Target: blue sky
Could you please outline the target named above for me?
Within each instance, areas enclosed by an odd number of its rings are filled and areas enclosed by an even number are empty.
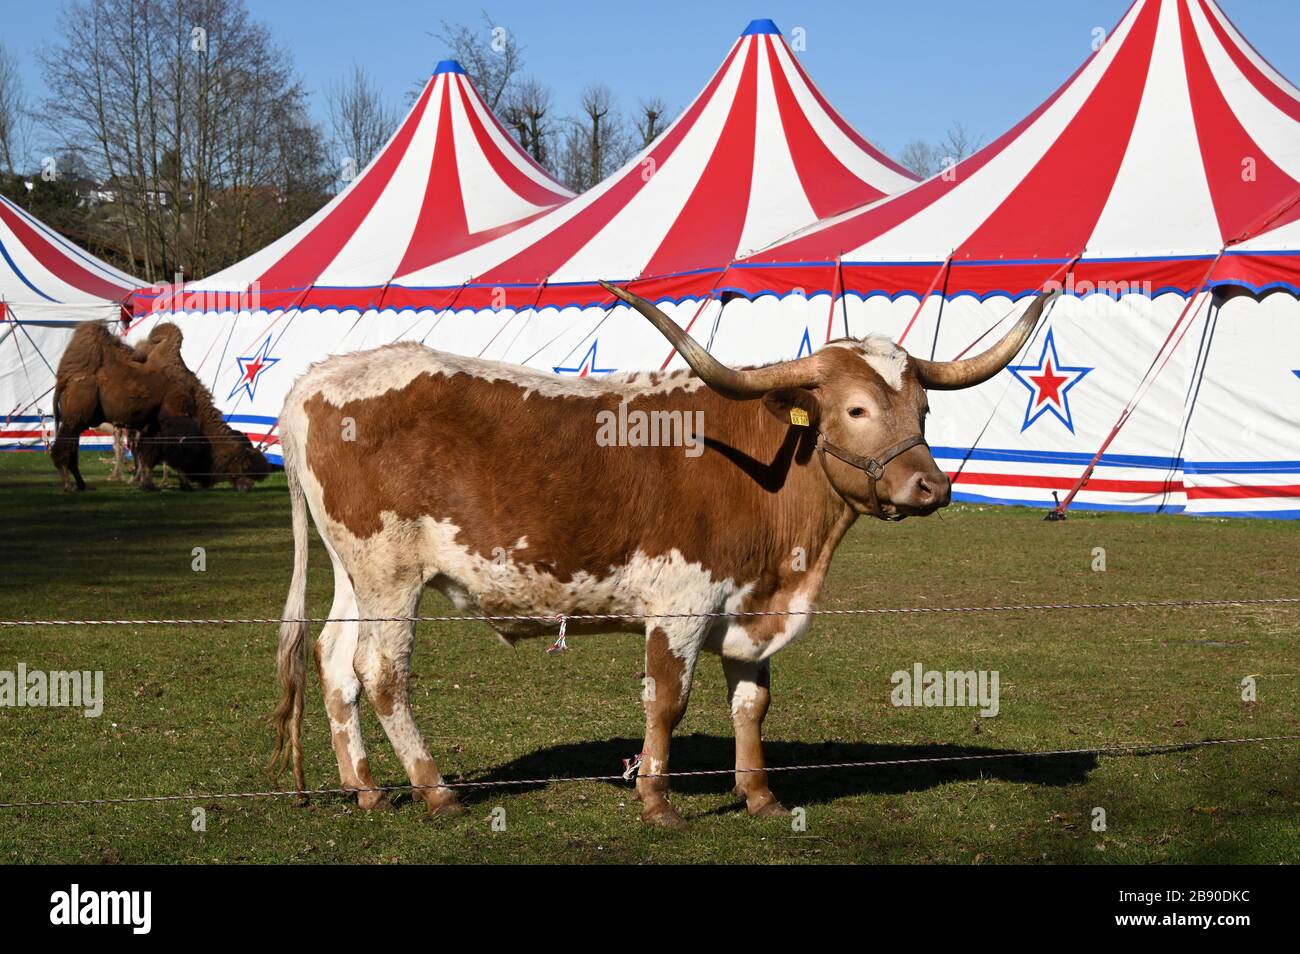
[[[525,45],[526,71],[552,87],[560,113],[574,112],[579,91],[591,80],[607,82],[626,108],[657,94],[675,111],[685,106],[717,67],[734,39],[752,18],[771,17],[788,37],[802,26],[808,47],[799,55],[819,87],[861,132],[895,155],[912,138],[938,139],[955,119],[986,142],[1020,119],[1061,83],[1090,52],[1093,28],[1111,29],[1127,8],[1130,0],[966,0],[822,2],[761,0],[588,4],[555,0],[488,0],[482,4],[395,0],[246,0],[251,13],[270,27],[278,42],[289,50],[320,112],[328,84],[361,62],[395,104],[404,105],[413,81],[424,78],[446,51],[434,35],[441,19],[475,22],[482,6]],[[1293,81],[1300,80],[1300,4],[1294,0],[1221,0],[1221,6],[1266,58]],[[35,51],[56,35],[60,0],[8,5],[3,42],[22,59],[30,99],[45,95]]]

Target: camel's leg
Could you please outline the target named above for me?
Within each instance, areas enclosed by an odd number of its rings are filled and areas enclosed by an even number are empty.
[[[114,425],[112,429],[113,445],[113,468],[107,480],[115,482],[122,481],[124,476],[125,450],[125,430]]]
[[[140,435],[138,430],[127,430],[127,445],[132,457],[132,470],[130,482],[138,487],[141,482],[143,466],[140,450]]]
[[[154,482],[154,469],[158,462],[161,452],[156,435],[141,433],[137,435],[135,446],[135,454],[137,462],[136,475],[136,481],[140,489],[146,491],[156,491],[160,488]]]
[[[60,424],[51,451],[51,456],[60,474],[64,492],[84,491],[86,486],[79,469],[78,455],[81,426],[80,421],[64,419]]]
[[[139,488],[144,491],[157,491],[161,488],[154,482],[153,467],[152,463],[147,463],[142,461],[139,471]]]

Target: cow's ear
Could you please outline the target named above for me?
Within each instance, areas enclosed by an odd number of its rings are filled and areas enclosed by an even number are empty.
[[[821,413],[821,402],[812,390],[801,388],[788,388],[768,392],[763,399],[766,409],[779,420],[789,425],[814,428],[818,427]]]

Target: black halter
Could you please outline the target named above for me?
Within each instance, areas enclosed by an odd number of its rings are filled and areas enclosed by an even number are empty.
[[[915,446],[928,446],[922,434],[917,434],[900,441],[869,457],[864,457],[853,454],[829,441],[819,430],[817,438],[817,447],[822,459],[823,468],[825,468],[825,457],[827,453],[867,474],[868,478],[868,489],[869,513],[882,520],[901,520],[904,516],[898,513],[891,517],[884,513],[877,497],[876,482],[883,475],[886,465],[901,454]]]

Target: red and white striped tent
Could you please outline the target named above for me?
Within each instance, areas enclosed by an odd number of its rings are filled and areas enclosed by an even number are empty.
[[[456,61],[441,61],[396,131],[366,168],[319,212],[263,250],[210,277],[183,285],[142,290],[136,294],[132,341],[147,334],[157,320],[176,321],[185,333],[184,358],[211,390],[231,423],[267,445],[277,460],[274,426],[284,396],[297,374],[326,355],[375,346],[397,339],[406,328],[396,317],[410,308],[418,315],[448,303],[445,290],[405,288],[397,279],[401,274],[500,238],[572,198],[572,193],[542,170],[502,127]]]
[[[609,300],[594,279],[631,281],[657,299],[671,298],[678,286],[700,289],[700,275],[818,219],[898,191],[916,179],[864,139],[833,108],[813,84],[772,20],[755,20],[745,29],[707,85],[676,121],[622,169],[574,201],[502,239],[402,277],[415,286],[465,284],[457,307],[482,308],[501,303],[492,299],[503,288],[507,305],[526,309],[595,304]]]
[[[440,70],[390,143],[359,180],[309,222],[250,259],[185,289],[183,297],[141,295],[136,310],[177,320],[185,330],[187,360],[199,367],[234,424],[265,434],[296,374],[325,355],[407,338],[448,350],[576,373],[659,364],[665,344],[643,323],[616,312],[617,333],[601,338],[610,300],[595,280],[654,279],[666,299],[673,288],[813,221],[903,188],[916,180],[855,132],[815,88],[772,21],[758,20],[749,25],[698,97],[672,125],[614,175],[575,199],[548,178],[513,144],[455,65]]]
[[[1235,246],[1282,220],[1300,218],[1294,199],[1300,183],[1300,92],[1267,65],[1239,34],[1213,0],[1138,0],[1090,59],[1037,110],[975,155],[900,195],[821,222],[747,260],[740,284],[753,291],[793,282],[828,289],[835,259],[841,258],[845,286],[889,293],[925,291],[949,254],[952,262],[940,279],[949,293],[1019,295],[1037,288],[1054,269],[1080,256],[1073,270],[1077,280],[1122,280],[1185,292],[1200,286],[1213,258],[1228,250],[1212,281],[1245,284],[1254,289],[1295,283],[1300,265],[1285,249],[1259,249],[1239,268]]]
[[[834,327],[890,333],[924,356],[954,357],[1012,313],[1049,280],[1060,281],[1071,294],[1054,304],[1045,328],[1012,368],[976,391],[935,396],[931,441],[956,479],[959,500],[1042,504],[1069,493],[1103,444],[1106,451],[1075,505],[1103,509],[1300,517],[1300,307],[1300,91],[1269,66],[1212,0],[1138,0],[1086,63],[1034,112],[976,154],[898,195],[820,222],[731,267],[718,287],[758,299],[737,308],[731,326],[790,321],[801,306],[826,324],[829,297],[846,290]],[[803,295],[821,292],[820,304],[802,306]],[[1112,429],[1129,408],[1123,430]]]
[[[0,450],[42,448],[53,437],[53,392],[56,368],[75,326],[85,321],[105,321],[117,325],[123,315],[123,306],[139,282],[72,244],[5,197],[0,197]]]

